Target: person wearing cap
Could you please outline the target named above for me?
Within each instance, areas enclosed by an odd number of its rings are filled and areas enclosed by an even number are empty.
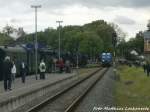
[[[12,62],[10,61],[10,57],[8,56],[6,56],[4,61],[3,64],[3,75],[4,83],[4,87],[5,91],[10,90],[11,90],[12,77],[11,76],[11,70],[13,66]]]

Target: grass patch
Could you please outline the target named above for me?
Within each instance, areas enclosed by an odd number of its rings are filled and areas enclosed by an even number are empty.
[[[150,104],[150,77],[147,77],[145,73],[144,73],[142,68],[131,67],[125,66],[121,66],[118,68],[117,75],[118,73],[120,77],[120,81],[116,81],[115,86],[115,97],[116,105],[121,106],[138,106],[142,107],[149,106]],[[130,84],[127,84],[125,83],[129,81],[134,82]]]

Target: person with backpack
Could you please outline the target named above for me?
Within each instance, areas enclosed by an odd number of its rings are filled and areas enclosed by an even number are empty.
[[[39,66],[40,75],[40,79],[45,79],[46,66],[46,65],[43,59],[42,59]]]

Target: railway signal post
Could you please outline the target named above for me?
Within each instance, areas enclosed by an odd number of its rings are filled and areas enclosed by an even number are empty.
[[[114,60],[113,64],[114,68],[114,72],[116,73],[116,48],[117,40],[117,36],[116,32],[113,32],[112,35],[112,40],[113,50]]]
[[[113,47],[114,51],[113,49],[114,61],[114,65],[115,63],[116,51],[116,47],[117,39],[117,35],[115,31],[112,35],[112,41]]]

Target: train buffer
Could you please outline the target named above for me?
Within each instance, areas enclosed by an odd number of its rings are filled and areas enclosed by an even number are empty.
[[[14,82],[13,84],[12,82],[12,90],[10,91],[4,91],[3,82],[4,81],[0,81],[0,112],[8,112],[26,103],[27,100],[34,98],[32,97],[37,97],[39,95],[44,93],[42,91],[41,93],[41,88],[55,83],[65,79],[73,77],[76,73],[77,72],[74,72],[70,74],[63,73],[61,74],[56,73],[46,74],[46,79],[44,80],[37,80],[35,79],[35,75],[29,76],[26,77],[26,82],[25,84],[21,82],[21,78],[16,78]],[[35,95],[30,95],[33,94]]]

